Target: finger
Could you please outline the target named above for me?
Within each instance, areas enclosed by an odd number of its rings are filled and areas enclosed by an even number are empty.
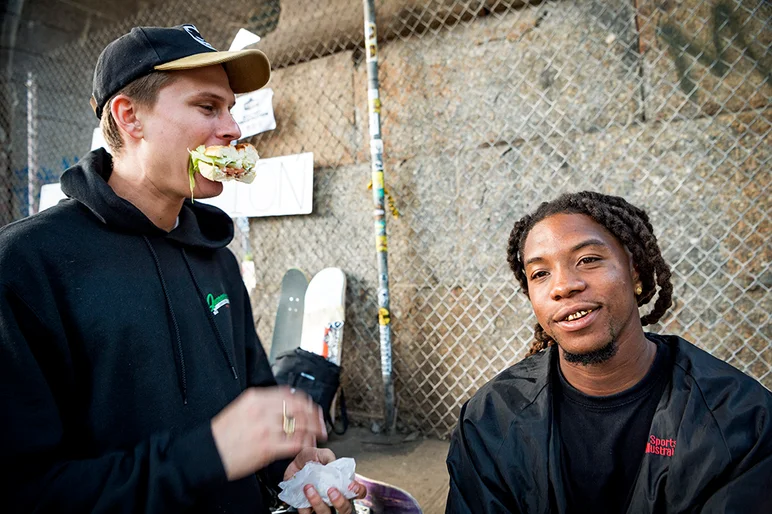
[[[309,462],[319,462],[317,454],[317,448],[313,447],[304,447],[296,456],[293,461],[297,468],[301,469]]]
[[[327,493],[333,505],[339,514],[351,514],[351,502],[344,496],[335,488],[330,488]]]
[[[288,466],[285,471],[283,476],[283,480],[288,480],[297,473],[300,469],[300,467],[296,464],[297,463],[293,460]]]
[[[302,390],[291,389],[284,387],[282,389],[282,400],[297,409],[300,408],[307,408],[308,404],[313,402],[310,396]]]
[[[296,423],[296,430],[299,429],[310,435],[320,435],[317,412],[308,406],[303,406],[306,408],[299,409],[295,415]]]
[[[286,385],[280,385],[275,388],[280,391],[283,398],[292,397],[301,398],[309,396],[303,391],[295,388],[292,388]]]
[[[327,435],[322,413],[321,408],[308,398],[297,398],[293,397],[285,401],[285,409],[287,417],[291,417],[295,419],[295,432],[306,432],[313,435],[318,438],[326,439]]]
[[[316,490],[312,485],[308,485],[304,488],[304,492],[306,497],[310,503],[314,513],[317,514],[331,514],[330,510],[324,502],[321,497]]]
[[[322,464],[327,464],[337,459],[335,455],[330,449],[325,448],[317,450],[317,457]]]
[[[300,418],[296,418],[294,433],[288,434],[282,431],[281,435],[287,440],[291,440],[293,444],[299,445],[298,452],[304,451],[307,449],[316,449],[317,434],[313,430],[309,428],[308,423]],[[312,456],[313,460],[317,460],[313,451],[314,455]]]
[[[364,499],[367,494],[367,490],[366,486],[354,480],[348,487],[350,491],[356,494],[356,499]]]
[[[315,420],[310,420],[307,412],[297,408],[296,404],[287,405],[286,400],[282,406],[282,411],[276,422],[272,427],[272,431],[275,436],[281,440],[281,438],[291,441],[290,447],[295,448],[299,451],[302,447],[315,447],[317,435],[316,431],[317,427]]]
[[[316,448],[317,444],[317,439],[315,435],[313,434],[306,434],[302,442],[302,443],[304,450],[307,448]],[[319,459],[314,459],[317,460]]]
[[[317,405],[314,401],[309,398],[306,404],[306,414],[309,425],[309,432],[313,433],[318,437],[326,440],[327,436],[326,425],[321,407]]]
[[[270,430],[264,444],[270,445],[274,449],[277,459],[284,458],[290,458],[295,459],[304,447],[303,441],[306,436],[304,431],[296,422],[294,432],[290,434],[286,432],[283,420],[279,420],[271,423]]]
[[[316,406],[316,410],[318,417],[318,421],[321,433],[321,440],[326,441],[328,438],[327,426],[322,409],[318,406]]]
[[[271,445],[274,449],[273,456],[274,456],[273,461],[284,459],[290,459],[295,457],[302,448],[301,442],[287,438],[282,432],[282,436],[278,436],[272,441],[267,441],[266,443]]]

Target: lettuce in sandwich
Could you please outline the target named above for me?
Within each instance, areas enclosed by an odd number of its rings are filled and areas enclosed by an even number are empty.
[[[232,146],[217,145],[206,147],[202,145],[193,150],[189,150],[190,155],[189,164],[189,177],[192,196],[195,185],[195,173],[198,172],[207,179],[220,182],[234,180],[249,184],[254,180],[256,164],[259,158],[257,151],[251,144],[245,143]]]

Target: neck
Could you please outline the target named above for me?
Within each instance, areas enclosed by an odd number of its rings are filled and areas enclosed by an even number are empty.
[[[636,333],[626,338],[617,340],[618,349],[615,355],[607,361],[599,364],[584,365],[565,361],[562,350],[559,350],[560,359],[559,366],[566,380],[574,387],[583,393],[590,396],[608,396],[628,389],[642,380],[651,367],[656,355],[656,344],[646,339],[643,330],[639,327]]]
[[[156,226],[168,232],[173,229],[185,198],[170,196],[157,188],[148,177],[142,166],[129,166],[124,162],[116,159],[108,183],[115,193],[135,206]]]

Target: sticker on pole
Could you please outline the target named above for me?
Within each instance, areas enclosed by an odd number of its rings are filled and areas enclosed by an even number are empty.
[[[378,154],[383,153],[384,147],[383,140],[381,139],[371,139],[370,144],[370,153],[373,154]]]
[[[377,40],[376,25],[373,23],[368,23],[365,28],[366,44],[366,62],[377,62]]]

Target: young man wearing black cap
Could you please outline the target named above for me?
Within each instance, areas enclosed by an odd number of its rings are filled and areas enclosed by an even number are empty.
[[[193,192],[188,171],[188,150],[203,145],[226,145],[241,135],[230,113],[236,94],[262,88],[271,76],[268,60],[260,51],[216,52],[191,24],[171,28],[139,27],[108,45],[97,62],[91,103],[113,153],[95,149],[61,177],[62,189],[69,198],[49,210],[0,229],[0,462],[13,473],[1,485],[3,512],[268,512],[263,490],[299,470],[307,461],[335,459],[330,451],[315,449],[315,439],[327,437],[320,410],[305,395],[277,387],[255,332],[249,298],[241,280],[238,263],[226,246],[233,237],[233,222],[221,210],[187,199],[218,196],[223,185],[196,174]],[[349,514],[352,506],[338,490],[326,492],[339,512]],[[306,491],[315,513],[331,512],[315,490]],[[363,497],[364,487],[354,482],[351,492]]]

